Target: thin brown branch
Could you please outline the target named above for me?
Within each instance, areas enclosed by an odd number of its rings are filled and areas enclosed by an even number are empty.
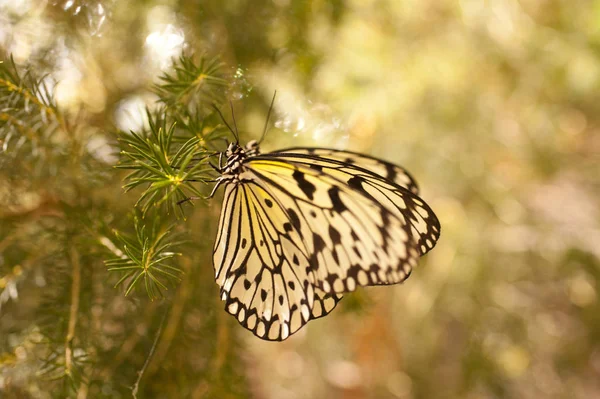
[[[169,309],[167,308],[164,313],[158,330],[156,334],[154,342],[146,360],[142,368],[138,373],[138,377],[136,381],[132,387],[132,395],[134,399],[137,399],[137,395],[139,387],[139,385],[144,374],[149,365],[155,351],[161,335],[164,326],[167,319],[167,315]]]
[[[151,375],[155,373],[161,360],[167,356],[171,343],[177,334],[184,311],[185,306],[191,294],[191,282],[189,278],[187,279],[183,279],[172,302],[170,314],[163,337],[156,351],[156,357],[159,361],[147,371]],[[191,268],[191,260],[188,258],[182,258],[181,263],[184,275],[189,275]]]
[[[81,283],[81,266],[78,253],[74,246],[70,248],[70,256],[73,269],[71,293],[71,303],[69,315],[68,328],[65,343],[65,374],[72,377],[73,359],[73,354],[72,345],[75,335],[75,331],[77,323],[77,318],[79,310]]]

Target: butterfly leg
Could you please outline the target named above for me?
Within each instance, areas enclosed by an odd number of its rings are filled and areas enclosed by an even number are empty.
[[[219,155],[219,173],[222,170],[223,166],[222,159],[223,161],[223,155],[222,151]]]
[[[209,162],[209,164],[214,170],[220,174],[223,173],[223,153],[219,153],[219,162],[218,160],[219,165],[218,166],[214,164],[211,162]]]
[[[187,202],[189,202],[202,199],[203,200],[207,200],[213,198],[218,188],[225,180],[230,180],[225,178],[220,177],[215,180],[216,183],[213,188],[211,192],[208,196],[191,196],[177,202],[177,205],[181,205]]]
[[[195,200],[198,200],[203,199],[205,200],[211,197],[197,196],[191,196],[177,202],[177,205],[181,206],[183,204],[187,202],[191,202]]]
[[[217,181],[208,197],[209,199],[213,197],[216,192],[216,191],[221,184],[222,184],[224,180],[228,180],[229,179],[217,178]]]
[[[212,162],[209,162],[209,166],[210,166],[216,171],[219,173],[222,173],[222,168],[219,166],[214,165]]]
[[[221,158],[222,157],[222,153],[218,152],[214,152],[214,153],[207,154],[196,157],[193,157],[191,161],[194,162],[200,162],[208,158],[214,157],[215,155],[220,154]],[[196,166],[194,165],[196,164],[191,164],[186,167],[186,169],[190,169]]]

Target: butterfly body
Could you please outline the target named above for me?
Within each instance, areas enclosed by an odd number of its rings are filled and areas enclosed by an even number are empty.
[[[403,169],[390,163],[357,153],[317,148],[296,148],[261,154],[256,140],[243,147],[233,142],[224,154],[225,164],[217,168],[220,173],[213,191],[224,184],[224,199],[213,257],[215,276],[228,311],[245,327],[261,338],[271,340],[284,340],[312,319],[326,315],[334,308],[344,292],[350,292],[361,286],[395,284],[405,280],[416,265],[418,258],[433,248],[439,236],[440,226],[435,214],[418,195],[418,188],[412,177]]]

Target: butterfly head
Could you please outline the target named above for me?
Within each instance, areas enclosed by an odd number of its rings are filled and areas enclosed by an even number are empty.
[[[222,170],[224,174],[239,174],[241,171],[242,164],[244,160],[249,157],[254,156],[259,154],[259,146],[257,140],[252,140],[247,143],[245,147],[240,146],[237,142],[233,143],[230,143],[226,151],[225,152],[225,156],[227,160],[225,165]]]

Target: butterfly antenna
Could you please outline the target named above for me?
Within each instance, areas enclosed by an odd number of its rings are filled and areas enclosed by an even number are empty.
[[[275,89],[274,93],[268,112],[264,127],[263,132],[259,141],[257,142],[260,144],[264,138],[266,134],[269,120],[271,112],[273,108],[275,99],[276,97],[277,92]]]
[[[233,105],[231,101],[230,100],[230,105],[232,117],[233,122],[235,131],[236,132],[235,137],[236,135],[236,142],[239,143],[239,134],[235,118]]]
[[[227,122],[218,107],[214,104],[212,104],[212,106],[216,111],[219,115],[223,122],[236,139],[236,143],[239,143],[239,140],[236,133]]]

